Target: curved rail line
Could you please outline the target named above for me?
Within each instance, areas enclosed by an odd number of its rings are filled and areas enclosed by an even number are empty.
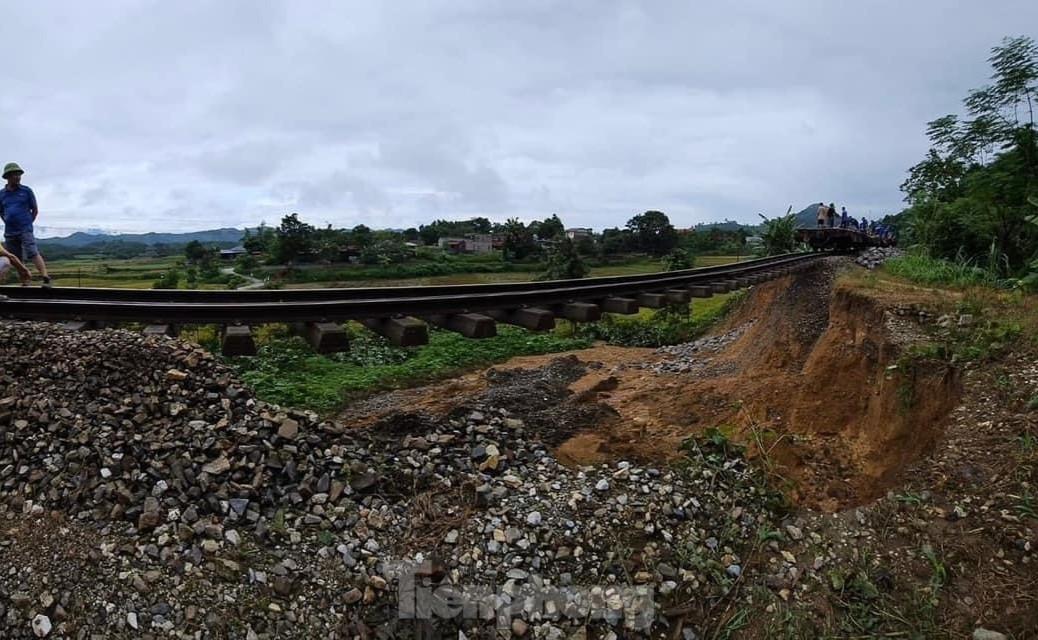
[[[0,287],[0,317],[13,319],[117,323],[146,323],[166,328],[183,324],[221,324],[227,326],[272,323],[305,323],[317,337],[311,342],[320,343],[322,334],[336,332],[329,324],[356,319],[399,344],[423,344],[426,326],[412,316],[475,338],[494,335],[493,323],[499,321],[536,330],[552,329],[556,315],[576,321],[596,321],[602,312],[635,313],[639,307],[660,307],[731,290],[808,266],[822,254],[797,253],[710,267],[652,274],[524,283],[337,289],[230,291],[139,290],[58,287],[53,289]],[[345,338],[332,342],[341,347]]]
[[[768,265],[787,263],[792,258],[809,257],[811,252],[776,256],[721,265],[669,272],[566,280],[459,285],[441,285],[410,287],[384,287],[252,290],[245,291],[223,290],[173,290],[58,287],[50,289],[31,287],[0,287],[0,294],[12,299],[41,299],[208,303],[217,302],[278,302],[366,300],[406,297],[410,291],[423,296],[466,296],[493,293],[503,293],[550,290],[575,285],[614,285],[655,280],[664,275],[677,278],[686,277],[716,276],[755,272]]]

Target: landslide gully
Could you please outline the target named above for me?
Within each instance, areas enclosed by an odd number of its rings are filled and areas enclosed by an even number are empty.
[[[905,314],[904,307],[850,284],[837,284],[836,274],[846,263],[832,258],[813,270],[756,287],[718,333],[735,336],[734,341],[703,339],[686,350],[668,348],[666,358],[693,360],[685,374],[647,373],[644,366],[604,351],[603,367],[573,386],[578,398],[604,402],[617,412],[618,418],[575,436],[558,448],[559,458],[572,464],[594,463],[613,458],[644,461],[676,458],[683,440],[713,426],[742,444],[775,474],[795,502],[829,511],[855,506],[879,497],[896,484],[905,465],[932,450],[947,415],[962,395],[959,370],[945,366],[916,366],[902,356],[911,345],[927,339],[916,316]],[[582,353],[581,359],[596,361],[595,350]],[[603,389],[589,396],[587,389]]]

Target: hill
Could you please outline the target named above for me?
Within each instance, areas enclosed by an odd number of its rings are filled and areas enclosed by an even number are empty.
[[[182,245],[195,240],[208,244],[236,244],[240,241],[243,234],[242,230],[231,228],[222,228],[210,230],[181,233],[157,233],[153,232],[140,234],[111,234],[76,232],[68,236],[62,237],[41,239],[40,242],[52,246],[58,246],[72,248],[78,248],[102,243],[119,242],[133,243],[149,245],[166,244]]]
[[[812,203],[796,214],[797,227],[817,227],[817,211],[821,203]]]

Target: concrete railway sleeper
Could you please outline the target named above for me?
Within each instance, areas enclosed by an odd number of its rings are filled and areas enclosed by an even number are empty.
[[[0,317],[64,322],[70,330],[83,330],[129,323],[145,324],[144,332],[153,335],[175,335],[182,324],[215,324],[223,326],[221,344],[225,355],[252,355],[257,351],[250,327],[260,324],[289,323],[321,354],[349,350],[348,334],[341,324],[352,319],[399,346],[420,346],[428,343],[428,324],[475,339],[494,337],[498,321],[539,332],[554,329],[557,317],[576,322],[597,322],[603,313],[636,314],[641,307],[657,309],[743,288],[812,267],[820,254],[792,254],[708,268],[634,276],[546,282],[402,288],[219,292],[58,288],[50,289],[0,288]]]

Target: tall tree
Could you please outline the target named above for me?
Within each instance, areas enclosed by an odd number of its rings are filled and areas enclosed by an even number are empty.
[[[210,250],[198,240],[192,240],[185,245],[184,252],[186,259],[190,262],[200,262],[205,259]]]
[[[565,236],[565,228],[562,222],[556,214],[538,223],[536,234],[539,239],[552,240]]]
[[[283,217],[281,223],[276,232],[276,247],[274,252],[276,262],[284,264],[307,258],[312,254],[314,248],[313,241],[314,227],[299,220],[297,212]]]
[[[677,232],[665,214],[659,211],[651,210],[630,219],[627,224],[627,228],[635,237],[640,250],[659,256],[665,255],[673,249],[678,243]]]
[[[1038,192],[1038,139],[1035,128],[1035,114],[1038,98],[1038,46],[1029,37],[1005,38],[1000,45],[993,48],[988,60],[992,67],[991,84],[969,92],[964,101],[965,117],[951,114],[933,120],[926,125],[931,147],[923,161],[910,168],[902,188],[910,207],[898,217],[904,221],[911,238],[937,256],[948,258],[964,256],[987,266],[1001,275],[1010,275],[1024,268],[1038,241],[1035,232],[1027,222],[1027,197]]]
[[[533,254],[538,249],[534,240],[533,235],[523,223],[516,218],[511,218],[506,221],[503,230],[504,237],[503,248],[506,259],[512,259],[521,260]]]

